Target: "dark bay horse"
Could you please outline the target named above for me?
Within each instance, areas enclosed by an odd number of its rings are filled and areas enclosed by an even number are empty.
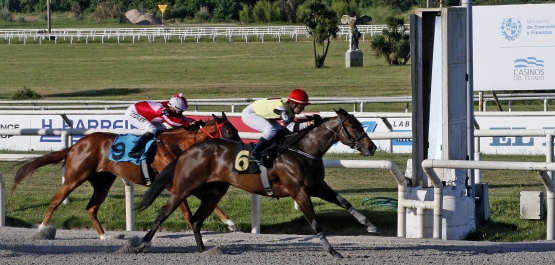
[[[139,166],[131,162],[116,162],[109,160],[108,155],[117,134],[97,132],[83,137],[72,146],[61,151],[57,151],[21,162],[24,163],[17,171],[14,177],[14,183],[11,189],[12,193],[20,183],[37,169],[44,166],[59,163],[65,160],[64,182],[52,200],[48,210],[40,226],[39,231],[45,228],[51,218],[53,213],[70,193],[86,181],[90,183],[93,188],[93,193],[86,209],[91,220],[101,239],[107,238],[103,229],[97,217],[98,212],[117,176],[127,181],[135,184],[144,185]],[[152,166],[156,173],[160,172],[166,165],[178,157],[185,150],[192,145],[210,138],[222,138],[240,141],[237,129],[227,120],[227,116],[222,111],[222,118],[212,115],[215,120],[208,120],[203,127],[187,130],[180,128],[164,132],[156,138],[157,151]],[[217,207],[215,211],[222,221],[228,225],[230,230],[237,231],[238,227]],[[191,215],[187,204],[183,203],[179,206],[185,218],[190,222]]]
[[[360,122],[352,115],[339,108],[336,117],[326,118],[320,126],[300,133],[290,138],[285,142],[286,148],[275,160],[272,168],[267,168],[267,174],[274,197],[292,197],[316,234],[318,235],[325,250],[335,257],[342,258],[341,254],[334,250],[329,243],[316,219],[316,215],[310,197],[315,196],[344,208],[366,227],[368,232],[377,233],[378,229],[365,216],[360,213],[345,199],[338,194],[324,181],[325,173],[322,157],[335,142],[339,141],[360,152],[365,156],[372,156],[377,148],[365,131]],[[259,174],[240,174],[232,169],[236,158],[234,154],[236,143],[217,139],[211,139],[192,146],[163,170],[147,191],[137,209],[145,210],[165,188],[171,186],[170,197],[168,201],[159,212],[151,229],[135,247],[138,252],[149,246],[156,231],[169,215],[192,194],[196,192],[200,194],[201,204],[190,220],[199,252],[206,250],[200,234],[201,226],[231,185],[251,193],[267,196]]]

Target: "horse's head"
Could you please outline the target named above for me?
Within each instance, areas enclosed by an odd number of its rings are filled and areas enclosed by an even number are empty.
[[[238,131],[228,119],[225,113],[223,111],[221,117],[219,117],[213,114],[212,115],[216,124],[218,135],[219,138],[232,140],[237,142],[241,141]]]
[[[353,115],[340,108],[341,109],[335,111],[339,118],[341,127],[338,133],[338,138],[342,143],[351,147],[351,148],[361,152],[362,155],[367,156],[372,156],[375,152],[377,148],[373,141],[369,138],[362,125]]]

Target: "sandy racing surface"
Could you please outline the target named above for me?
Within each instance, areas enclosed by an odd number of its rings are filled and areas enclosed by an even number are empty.
[[[504,243],[457,241],[449,241],[430,239],[405,239],[390,237],[362,236],[329,236],[328,239],[334,248],[345,257],[339,261],[324,251],[317,237],[313,236],[207,232],[202,234],[208,251],[198,254],[191,232],[158,232],[152,241],[152,245],[142,253],[129,253],[126,247],[132,241],[143,236],[146,232],[111,231],[107,234],[111,236],[123,235],[124,239],[100,240],[93,230],[57,230],[55,240],[31,239],[37,230],[33,229],[2,227],[0,231],[0,264],[171,264],[361,264],[519,264],[523,265],[540,264],[552,264],[555,260],[555,241],[547,241]]]

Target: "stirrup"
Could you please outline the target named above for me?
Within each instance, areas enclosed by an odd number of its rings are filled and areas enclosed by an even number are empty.
[[[254,156],[250,155],[252,156],[248,156],[248,161],[250,162],[254,162],[260,165],[262,165],[263,164],[262,159],[263,161],[262,157],[256,156]]]

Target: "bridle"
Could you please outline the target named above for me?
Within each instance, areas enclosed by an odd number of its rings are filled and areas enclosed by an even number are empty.
[[[340,132],[342,131],[343,133],[346,137],[349,142],[349,147],[356,150],[360,149],[361,147],[359,143],[360,140],[368,136],[366,132],[365,132],[358,137],[356,138],[352,136],[346,128],[345,124],[345,121],[351,117],[355,117],[351,114],[348,115],[342,119],[338,116],[341,125]],[[334,130],[326,125],[322,124],[325,128],[333,132],[334,134],[334,142],[338,142],[339,133]]]
[[[339,133],[325,124],[326,123],[321,123],[325,128],[334,133],[333,143],[339,141],[339,134],[341,130],[349,142],[349,147],[353,149],[358,150],[362,147],[358,142],[363,138],[368,136],[366,132],[365,132],[356,138],[351,135],[346,128],[345,121],[351,117],[354,117],[351,113],[342,119],[340,116],[336,117],[339,119],[341,127]],[[292,147],[287,147],[288,150],[292,151],[314,160],[322,160],[322,157],[316,157],[300,150],[291,148]]]
[[[216,130],[215,135],[210,134],[203,126],[199,127],[201,131],[211,138],[218,138],[223,139],[224,137],[222,132],[222,128],[225,124],[229,122],[230,121],[225,120],[224,122],[220,123],[219,123],[215,119],[215,124]],[[170,153],[176,148],[180,150],[180,151],[184,151],[178,148],[178,143],[184,140],[189,134],[192,130],[188,130],[188,133],[184,136],[178,141],[174,144],[168,144],[169,145],[171,146],[168,151],[164,155],[164,157],[168,155]],[[158,143],[163,144],[167,144],[162,141],[157,141]]]
[[[205,134],[211,138],[216,138],[216,136],[221,139],[224,138],[222,131],[222,127],[228,122],[227,120],[221,123],[221,124],[216,121],[216,135],[212,136],[208,131],[206,131],[204,127],[200,127],[200,128]]]

